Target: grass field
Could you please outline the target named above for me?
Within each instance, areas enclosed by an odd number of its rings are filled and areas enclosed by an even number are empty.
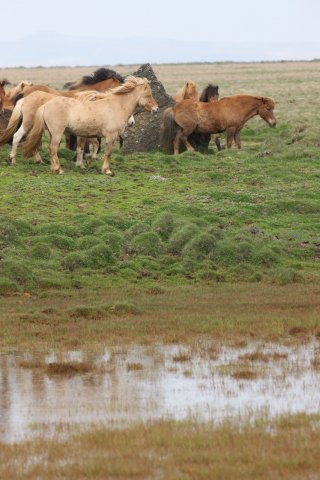
[[[15,167],[6,165],[9,146],[0,151],[0,350],[99,349],[106,345],[159,342],[197,344],[199,339],[214,338],[224,343],[256,338],[281,342],[320,339],[319,263],[320,259],[320,144],[318,127],[320,62],[289,63],[156,65],[155,72],[169,93],[173,93],[190,78],[202,88],[209,82],[219,84],[221,96],[245,92],[274,97],[276,104],[277,128],[272,130],[260,119],[252,119],[242,131],[242,151],[234,149],[208,155],[184,153],[179,156],[168,156],[160,152],[124,156],[117,147],[110,163],[116,177],[109,178],[100,174],[101,160],[82,173],[75,168],[72,153],[61,146],[60,156],[65,175],[53,176],[48,165],[35,165],[19,156]],[[164,478],[168,479],[233,478],[319,478],[319,419],[302,416],[279,420],[272,433],[261,424],[241,431],[230,424],[220,428],[188,423],[163,423],[113,432],[103,430],[72,437],[68,460],[64,441],[43,443],[25,442],[18,448],[0,445],[0,478],[6,472],[6,478],[104,478]],[[2,69],[0,74],[14,83],[26,79],[60,88],[65,82],[76,80],[96,68]],[[23,473],[20,467],[29,457],[46,459],[35,463]],[[114,67],[121,73],[131,73],[136,66]],[[107,460],[118,456],[127,462],[114,461],[112,469]],[[80,461],[86,451],[87,462]],[[50,159],[45,148],[44,159]]]

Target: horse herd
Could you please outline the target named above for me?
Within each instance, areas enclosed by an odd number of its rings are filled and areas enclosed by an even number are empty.
[[[35,162],[42,162],[40,153],[42,134],[47,129],[49,133],[49,147],[52,172],[63,173],[57,153],[63,133],[66,137],[66,145],[70,147],[71,141],[76,135],[77,166],[84,167],[83,156],[85,145],[89,145],[91,160],[96,158],[100,139],[105,138],[105,149],[102,173],[113,175],[110,169],[110,159],[114,142],[123,132],[127,126],[134,123],[133,113],[137,107],[156,113],[158,106],[147,79],[138,77],[130,76],[125,79],[115,71],[105,68],[100,68],[91,75],[84,77],[80,83],[69,85],[69,90],[59,91],[44,85],[33,85],[29,82],[23,81],[9,91],[5,91],[5,81],[0,82],[0,146],[11,143],[12,145],[8,160],[9,164],[14,164],[19,143],[23,140],[23,153],[26,158],[33,156]],[[173,98],[175,102],[173,106],[165,110],[162,115],[161,146],[166,151],[173,147],[174,154],[179,154],[181,142],[187,150],[193,150],[189,137],[195,132],[202,134],[219,134],[226,131],[228,149],[232,147],[233,139],[239,149],[241,148],[240,131],[247,121],[257,114],[273,128],[277,123],[274,114],[274,101],[268,97],[245,95],[235,95],[219,99],[218,87],[210,84],[204,90],[199,97],[195,82],[188,81]],[[219,136],[215,136],[216,148],[221,149]]]

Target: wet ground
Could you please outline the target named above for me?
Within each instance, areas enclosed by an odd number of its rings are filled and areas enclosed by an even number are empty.
[[[198,421],[219,422],[226,418],[237,421],[267,416],[271,418],[279,414],[303,412],[310,413],[320,413],[320,354],[319,342],[290,346],[254,343],[231,348],[213,344],[201,346],[196,350],[181,345],[145,347],[138,346],[125,349],[109,349],[102,355],[96,357],[79,351],[47,355],[15,353],[0,355],[0,440],[7,442],[23,440],[38,432],[51,434],[62,424],[86,426],[98,424],[114,427],[127,427],[131,422],[170,418],[179,419],[191,418]]]

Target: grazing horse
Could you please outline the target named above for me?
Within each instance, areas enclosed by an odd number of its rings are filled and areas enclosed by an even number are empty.
[[[196,85],[192,80],[190,80],[182,87],[181,87],[173,98],[174,99],[176,103],[181,101],[185,99],[189,99],[198,100],[198,93]]]
[[[102,172],[108,175],[113,175],[109,167],[113,144],[118,135],[124,130],[130,117],[137,106],[149,111],[157,112],[158,106],[152,95],[151,89],[147,79],[130,76],[124,84],[112,90],[110,94],[94,102],[81,102],[73,98],[56,97],[46,103],[37,110],[33,127],[24,145],[24,154],[27,158],[39,149],[43,132],[47,127],[50,137],[49,149],[51,157],[51,170],[57,173],[63,173],[57,154],[62,135],[66,129],[76,135],[86,137],[105,137],[106,144]]]
[[[227,147],[231,148],[233,139],[239,149],[241,148],[240,133],[242,128],[248,120],[256,115],[258,115],[272,127],[276,126],[276,119],[273,112],[275,105],[273,99],[266,97],[247,95],[236,95],[225,97],[218,101],[205,103],[188,100],[183,100],[165,111],[164,120],[164,125],[162,137],[162,144],[167,146],[173,141],[174,154],[179,154],[180,140],[188,150],[194,150],[187,137],[193,132],[206,133],[221,133],[226,131],[227,135]]]

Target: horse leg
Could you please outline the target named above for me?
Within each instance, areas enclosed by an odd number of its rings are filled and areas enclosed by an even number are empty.
[[[51,137],[49,147],[51,162],[51,170],[55,173],[62,174],[64,173],[61,167],[59,159],[57,154],[61,139],[63,132],[60,133],[62,134],[57,134],[51,135]]]
[[[108,175],[113,176],[115,176],[114,175],[110,169],[110,158],[112,153],[112,149],[114,141],[117,137],[117,134],[113,135],[111,135],[107,137],[106,136],[106,141],[104,157],[104,162],[102,166],[101,172]]]
[[[220,138],[217,136],[216,135],[214,140],[216,145],[216,146],[219,152],[220,151],[222,150]]]
[[[240,135],[240,131],[237,131],[234,136],[235,142],[239,150],[240,148],[241,150],[241,142]]]
[[[99,149],[100,143],[98,139],[99,138],[91,138],[89,146],[89,150],[90,152],[88,156],[87,157],[87,164],[88,166],[92,163],[91,162],[96,160],[97,158],[97,153]]]
[[[229,128],[227,131],[227,147],[229,150],[232,146],[232,144],[235,134],[235,128]]]
[[[28,131],[23,128],[23,123],[21,126],[14,135],[13,138],[12,142],[12,146],[8,159],[8,163],[12,165],[16,164],[16,155],[18,146],[20,142],[24,136],[27,132]]]
[[[85,168],[85,166],[83,162],[84,146],[85,148],[86,137],[82,137],[78,136],[77,138],[76,157],[76,167],[79,167],[83,169]]]

